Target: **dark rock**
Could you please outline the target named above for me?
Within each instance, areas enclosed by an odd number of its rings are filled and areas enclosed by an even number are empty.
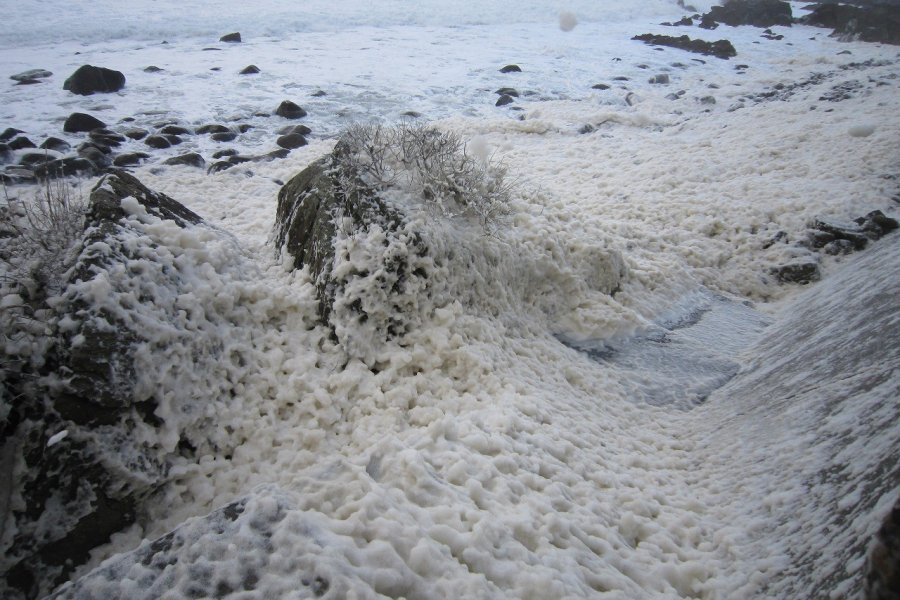
[[[900,496],[893,506],[882,522],[881,526],[876,534],[874,542],[869,547],[865,568],[864,591],[864,600],[896,600],[900,595]]]
[[[895,45],[900,44],[900,3],[875,3],[862,6],[854,6],[850,4],[821,3],[816,5],[811,13],[799,20],[803,24],[834,29],[831,35],[843,41],[859,41],[886,43]]]
[[[177,135],[171,134],[164,134],[163,137],[168,141],[170,145],[174,146],[175,145],[179,145],[183,142],[182,138]]]
[[[27,167],[34,167],[34,166],[49,162],[59,157],[45,152],[29,152],[21,156],[19,160],[19,165]]]
[[[75,71],[64,83],[63,89],[79,95],[90,95],[96,93],[109,93],[119,91],[124,87],[126,80],[124,74],[118,71],[90,65],[84,65]]]
[[[709,30],[713,30],[718,28],[719,24],[707,14],[702,17],[698,27]]]
[[[134,140],[141,140],[145,138],[149,133],[146,129],[133,128],[125,131],[124,134],[127,138]]]
[[[208,70],[215,71],[221,71],[221,67],[213,67]]]
[[[241,35],[238,31],[221,36],[219,40],[220,42],[233,43],[238,43],[242,42]]]
[[[228,161],[218,161],[213,163],[209,166],[207,170],[207,174],[211,174],[229,169],[235,166],[236,164]]]
[[[205,161],[199,153],[187,153],[164,160],[164,165],[180,165],[191,166],[199,168],[203,168],[206,164]]]
[[[53,150],[59,152],[64,152],[68,151],[71,147],[69,143],[61,139],[54,137],[48,137],[39,147],[43,149]]]
[[[301,107],[289,100],[284,100],[278,107],[275,112],[276,115],[289,119],[298,119],[307,116],[307,112]]]
[[[610,86],[606,84],[594,84],[591,89],[602,90],[609,90]]]
[[[31,85],[43,83],[43,81],[38,79],[24,79],[17,82],[16,85]]]
[[[154,73],[161,72],[165,69],[163,69],[153,65],[151,65],[143,69],[143,71],[149,73]]]
[[[699,99],[699,102],[704,105],[715,105],[716,101],[715,97],[711,96],[704,96]]]
[[[28,138],[24,136],[19,136],[9,142],[7,145],[11,150],[20,150],[30,148],[36,148],[36,145]]]
[[[811,248],[816,249],[822,248],[836,239],[836,236],[831,233],[815,230],[808,230],[806,233],[806,238],[801,245]]]
[[[658,74],[647,81],[652,84],[670,84],[670,78],[668,74]]]
[[[280,148],[263,155],[253,158],[254,162],[268,162],[285,158],[289,155],[290,150],[285,148]]]
[[[613,81],[629,81],[629,78],[624,76],[615,76],[617,77],[613,77]]]
[[[311,129],[305,125],[299,124],[297,125],[289,125],[279,129],[277,133],[280,135],[284,135],[297,134],[305,136],[311,134]]]
[[[885,215],[879,210],[874,210],[863,217],[859,217],[853,221],[868,235],[876,239],[888,233],[897,229],[900,225],[897,220]]]
[[[581,135],[593,133],[596,129],[594,126],[590,124],[586,124],[579,129],[579,134],[583,134]]]
[[[737,52],[729,40],[719,40],[715,42],[709,42],[698,39],[692,39],[685,35],[679,37],[651,34],[644,34],[633,37],[632,39],[645,42],[650,45],[660,45],[672,47],[687,51],[704,55],[709,55],[724,59],[736,56]]]
[[[126,141],[127,137],[107,130],[101,129],[99,130],[92,130],[89,134],[90,140],[109,147],[117,147]]]
[[[5,142],[12,139],[17,135],[24,132],[20,130],[13,128],[6,128],[0,136],[0,142]]]
[[[824,252],[829,255],[837,255],[848,254],[855,250],[853,242],[845,239],[838,239],[826,244],[823,248]]]
[[[821,276],[818,261],[812,258],[798,259],[789,263],[772,268],[771,272],[781,283],[792,283],[805,284],[819,280]]]
[[[324,91],[322,90],[318,90],[310,95],[313,97],[323,97],[327,95],[328,94]]]
[[[32,69],[10,76],[10,79],[18,82],[29,81],[35,81],[53,76],[53,73],[47,70],[41,69]]]
[[[503,66],[500,70],[501,73],[505,73],[522,72],[522,70],[519,66],[514,64]]]
[[[790,3],[779,0],[726,0],[723,6],[713,6],[708,13],[703,16],[704,20],[709,20],[733,26],[750,25],[763,28],[778,25],[790,27],[793,21]]]
[[[244,75],[252,74],[256,74],[260,73],[260,69],[254,65],[248,65],[238,73]]]
[[[215,159],[237,155],[237,151],[233,149],[225,149],[216,152],[211,156]]]
[[[134,152],[132,153],[127,153],[119,155],[114,159],[113,164],[116,167],[124,167],[137,165],[150,158],[150,155],[142,152]]]
[[[504,106],[510,104],[514,102],[514,98],[508,95],[504,94],[499,97],[494,106]]]
[[[208,124],[200,127],[196,129],[196,134],[225,133],[231,132],[229,128],[223,125],[217,124]]]
[[[149,146],[156,149],[163,149],[168,148],[172,145],[169,140],[165,137],[160,135],[151,135],[144,140],[144,143]]]
[[[516,89],[508,87],[502,87],[493,93],[503,96],[501,95],[506,95],[515,98],[519,97],[519,93]]]
[[[281,136],[277,139],[276,143],[279,147],[287,149],[295,149],[307,145],[307,140],[303,135],[295,133],[285,135]]]
[[[88,160],[98,168],[108,167],[111,164],[110,155],[106,154],[97,147],[92,145],[92,146],[79,147],[78,152],[78,157]]]
[[[58,159],[45,163],[35,168],[34,173],[38,179],[52,179],[71,176],[93,176],[99,174],[100,170],[96,164],[87,158],[81,157],[65,157],[67,158]]]
[[[253,126],[249,124],[244,123],[239,125],[238,126],[237,128],[240,133],[245,133],[253,129]]]
[[[237,133],[230,131],[223,132],[213,133],[210,137],[214,140],[220,142],[228,142],[232,141],[237,138]]]
[[[227,158],[227,162],[233,165],[241,164],[254,161],[255,160],[251,157],[236,154],[232,154]]]
[[[190,135],[191,131],[184,127],[172,124],[170,124],[161,128],[159,131],[160,134],[171,135]]]
[[[64,123],[63,130],[68,133],[87,132],[99,128],[103,128],[107,125],[102,121],[88,114],[75,112],[71,114]]]
[[[13,160],[13,152],[6,143],[0,143],[0,164],[5,164]]]
[[[110,147],[98,142],[94,141],[86,141],[79,145],[76,150],[79,154],[89,150],[93,150],[101,153],[108,156],[112,151]]]
[[[853,223],[843,223],[838,221],[822,218],[815,218],[809,228],[833,235],[837,239],[847,240],[853,243],[855,249],[860,250],[866,247],[870,239],[866,231],[859,226]]]

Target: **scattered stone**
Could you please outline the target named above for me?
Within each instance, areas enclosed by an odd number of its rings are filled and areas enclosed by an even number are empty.
[[[715,42],[708,42],[704,40],[696,39],[692,39],[685,35],[677,37],[653,34],[649,33],[633,37],[632,39],[645,42],[649,45],[660,45],[667,46],[699,54],[715,56],[722,59],[727,59],[736,56],[737,52],[729,40],[719,40]]]
[[[704,105],[715,105],[716,101],[715,97],[711,96],[704,96],[699,99],[699,102]]]
[[[615,81],[629,81],[629,78],[624,76],[617,76],[612,78]]]
[[[164,69],[158,67],[154,65],[151,65],[143,69],[143,71],[149,73],[153,73],[162,72]]]
[[[53,150],[59,152],[64,152],[68,151],[71,147],[69,143],[61,139],[54,137],[48,137],[39,147],[43,149]]]
[[[494,106],[504,106],[510,104],[514,102],[514,98],[508,95],[504,94],[499,97]]]
[[[876,239],[888,233],[897,229],[900,225],[897,220],[885,215],[879,210],[875,210],[862,217],[860,217],[854,220],[867,234],[876,236]]]
[[[709,30],[713,30],[718,28],[719,24],[707,14],[702,16],[700,23],[699,22],[698,27]]]
[[[111,153],[111,148],[107,146],[97,142],[93,141],[86,141],[79,145],[76,150],[79,153],[92,149],[105,155]]]
[[[195,152],[192,152],[169,158],[164,161],[164,165],[180,165],[191,166],[199,168],[203,168],[206,164],[201,155]]]
[[[307,116],[307,112],[302,108],[293,102],[285,99],[278,107],[275,112],[276,115],[289,119],[298,119]]]
[[[20,133],[24,133],[24,131],[13,128],[6,128],[0,136],[0,142],[5,142],[10,140]]]
[[[77,153],[79,157],[88,160],[98,168],[110,166],[111,162],[109,154],[94,146],[83,146],[85,147],[80,147]]]
[[[853,243],[854,249],[859,250],[865,248],[869,241],[869,237],[864,229],[855,223],[845,223],[820,217],[812,221],[809,228],[833,235],[837,239],[842,239],[847,240]]]
[[[307,145],[307,140],[303,135],[295,133],[285,135],[281,136],[277,139],[276,143],[279,147],[287,149],[295,149]]]
[[[503,66],[500,70],[501,73],[505,73],[522,72],[522,70],[519,66],[514,64]]]
[[[220,42],[233,43],[242,43],[241,35],[238,31],[221,36],[219,40]]]
[[[177,125],[172,124],[162,127],[159,131],[160,134],[173,135],[190,135],[191,131],[188,129]]]
[[[271,161],[285,158],[289,155],[290,151],[289,149],[281,148],[263,155],[255,157],[252,160],[255,162],[271,162]]]
[[[519,93],[516,89],[508,87],[502,87],[494,92],[495,94],[500,95],[506,95],[515,98],[519,97]]]
[[[218,124],[208,124],[200,127],[196,129],[196,133],[199,134],[226,133],[230,131],[228,127]]]
[[[67,158],[57,159],[43,164],[34,169],[34,176],[39,179],[51,179],[74,176],[93,176],[99,174],[100,170],[96,164],[86,158],[80,157],[65,157]]]
[[[242,75],[255,74],[260,73],[260,69],[254,65],[248,65],[238,73]]]
[[[124,74],[118,71],[90,65],[84,65],[78,69],[64,82],[63,89],[79,95],[91,95],[95,93],[109,93],[119,91],[124,87],[126,80]]]
[[[220,150],[216,152],[211,156],[216,159],[233,156],[237,155],[237,151],[234,149],[223,149],[225,150]]]
[[[650,84],[670,84],[670,78],[668,74],[658,74],[648,80]]]
[[[807,284],[814,281],[818,281],[821,276],[818,260],[813,257],[809,257],[795,260],[786,264],[771,268],[771,272],[781,283],[788,283]]]
[[[163,149],[171,147],[171,143],[166,137],[159,135],[152,135],[143,140],[146,145],[156,149]]]
[[[592,133],[596,131],[596,129],[593,125],[589,124],[584,124],[579,130],[579,134],[588,134]]]
[[[19,160],[19,165],[27,167],[34,167],[34,166],[49,162],[60,157],[54,155],[50,155],[49,152],[29,152],[21,156]]]
[[[101,129],[99,130],[94,130],[89,133],[89,137],[93,141],[108,147],[118,147],[128,139],[119,134],[117,134],[108,130]]]
[[[178,135],[170,134],[163,134],[163,136],[172,146],[181,144],[183,141]]]
[[[33,82],[50,77],[54,74],[48,70],[40,69],[32,69],[10,76],[10,79],[18,82],[22,82],[26,81]]]
[[[305,125],[300,124],[296,125],[290,125],[279,129],[277,133],[281,135],[299,134],[305,136],[311,134],[311,129]]]
[[[217,71],[221,71],[221,67],[213,67],[208,70],[219,72]]]
[[[213,163],[209,166],[207,170],[207,174],[211,174],[226,170],[232,168],[236,164],[228,161],[218,161]]]
[[[24,136],[19,136],[12,140],[6,145],[12,150],[20,150],[30,148],[36,148],[36,145],[28,138]]]
[[[5,164],[11,162],[13,158],[13,152],[6,143],[0,143],[0,164]]]
[[[249,124],[243,123],[245,124],[239,124],[237,128],[240,133],[245,133],[253,129],[253,126]]]
[[[318,90],[310,95],[313,97],[323,97],[327,95],[325,91],[321,90]]]
[[[66,120],[63,127],[63,131],[69,133],[88,132],[95,129],[107,127],[105,123],[97,118],[85,113],[80,113],[76,112],[71,114]]]
[[[591,89],[602,90],[609,90],[610,86],[606,84],[594,84]]]
[[[237,138],[237,133],[230,131],[225,132],[220,132],[214,133],[210,136],[212,140],[219,142],[228,142],[232,141]]]
[[[145,138],[149,134],[148,130],[137,128],[125,130],[124,135],[128,138],[134,140],[141,140]]]
[[[116,167],[124,167],[137,165],[150,158],[150,155],[142,152],[134,152],[132,153],[125,153],[118,156],[113,160],[113,165]]]
[[[14,166],[10,166],[5,169],[3,173],[0,173],[0,183],[7,185],[34,183],[36,180],[33,171],[24,167]]]
[[[707,14],[703,15],[704,20],[708,20],[732,26],[749,25],[764,28],[778,25],[790,27],[793,21],[790,3],[779,0],[728,0],[721,6],[713,6]]]

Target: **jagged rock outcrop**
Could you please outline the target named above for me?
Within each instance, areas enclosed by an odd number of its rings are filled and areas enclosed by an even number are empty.
[[[811,13],[798,20],[803,24],[833,29],[832,36],[844,41],[861,41],[886,43],[896,45],[900,44],[900,5],[887,3],[881,4],[877,3],[855,6],[850,3],[820,3],[815,5]]]
[[[22,342],[17,354],[7,355],[14,367],[0,373],[9,412],[1,419],[3,480],[16,483],[11,497],[21,499],[1,509],[9,534],[2,539],[0,594],[6,598],[38,598],[66,580],[70,572],[88,559],[89,552],[135,521],[149,495],[166,481],[172,464],[187,461],[215,435],[184,395],[185,385],[177,380],[196,376],[194,368],[215,370],[222,347],[222,331],[234,319],[215,305],[215,300],[194,298],[199,276],[207,283],[234,268],[241,276],[240,251],[229,237],[206,226],[199,216],[171,198],[148,189],[130,174],[117,170],[100,181],[91,193],[82,229],[69,250],[62,247],[56,257],[64,263],[44,269],[60,279],[51,295],[42,279],[22,280],[19,294],[33,320],[20,322],[31,329],[3,332]],[[196,242],[217,245],[218,266],[211,275],[205,249]],[[1,251],[16,252],[17,237],[6,236]],[[230,397],[213,382],[211,403]]]
[[[711,22],[720,23],[732,26],[749,25],[758,27],[791,26],[793,21],[790,3],[779,0],[726,0],[723,5],[711,7],[710,11],[703,15],[703,22],[707,24]]]
[[[709,55],[724,59],[728,59],[737,56],[737,51],[729,40],[720,40],[713,42],[697,39],[692,39],[685,35],[676,37],[663,35],[649,34],[634,36],[632,39],[644,42],[649,45],[653,45],[666,46],[704,55]]]

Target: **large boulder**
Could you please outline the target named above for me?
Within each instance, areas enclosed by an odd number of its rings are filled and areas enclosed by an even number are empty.
[[[111,69],[89,65],[82,65],[64,82],[63,89],[79,95],[91,95],[95,93],[109,93],[119,91],[124,87],[126,79],[123,73]]]
[[[66,120],[63,127],[64,131],[69,133],[88,132],[99,128],[103,128],[107,125],[104,122],[97,118],[85,113],[76,112],[71,114]]]
[[[672,36],[653,34],[649,33],[633,37],[632,39],[645,42],[646,44],[655,46],[657,45],[671,47],[699,54],[715,56],[726,60],[737,55],[737,52],[731,42],[727,40],[720,40],[713,42],[697,39],[692,39],[685,35],[676,37]]]
[[[893,44],[900,44],[900,5],[890,3],[855,6],[849,4],[821,3],[814,6],[812,12],[799,20],[803,24],[833,29],[832,35],[843,41],[852,41],[857,40]]]
[[[766,28],[778,25],[790,27],[793,21],[790,3],[779,0],[726,0],[722,6],[714,6],[703,17],[703,21],[721,23],[732,26],[749,25]]]
[[[9,510],[7,536],[0,540],[0,596],[12,599],[42,597],[68,578],[71,571],[88,560],[91,551],[139,518],[147,498],[168,480],[171,467],[190,463],[198,453],[228,447],[210,415],[221,415],[230,399],[228,377],[221,369],[233,359],[222,355],[222,331],[245,318],[221,302],[216,293],[235,279],[249,280],[251,269],[234,239],[204,224],[200,217],[173,199],[149,189],[128,173],[116,170],[98,182],[83,213],[75,213],[44,234],[41,246],[29,246],[28,239],[14,236],[0,239],[0,250],[11,265],[31,261],[29,269],[3,281],[2,295],[17,294],[30,319],[2,320],[3,334],[23,343],[6,346],[8,368],[0,372],[4,398],[15,398],[1,418],[4,447],[0,468],[17,464],[15,477],[4,471],[2,480],[15,482],[9,491],[19,500]],[[43,253],[48,241],[59,246],[52,256]],[[202,402],[189,389],[210,390]],[[17,322],[28,328],[9,331]],[[43,258],[43,266],[35,264],[35,255]],[[44,273],[28,280],[27,273]]]

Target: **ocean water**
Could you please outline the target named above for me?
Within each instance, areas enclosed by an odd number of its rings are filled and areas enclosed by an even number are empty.
[[[60,131],[70,112],[90,112],[117,129],[175,121],[192,126],[214,122],[253,127],[230,145],[245,153],[268,152],[286,121],[270,114],[286,98],[307,108],[311,142],[284,159],[214,172],[149,162],[133,171],[145,184],[182,202],[212,225],[185,232],[125,201],[132,244],[142,252],[140,288],[157,301],[134,305],[126,279],[97,277],[69,290],[100,314],[125,314],[143,326],[136,387],[152,393],[165,426],[147,434],[166,451],[185,430],[198,446],[195,459],[172,459],[169,477],[131,527],[97,550],[78,576],[100,569],[66,592],[73,597],[188,597],[199,567],[231,587],[251,571],[258,583],[246,598],[309,597],[311,581],[328,581],[325,598],[751,598],[858,597],[866,545],[898,493],[897,477],[870,478],[878,470],[896,475],[898,373],[895,236],[856,256],[818,256],[825,282],[808,288],[778,283],[770,267],[814,255],[796,244],[815,215],[849,219],[876,209],[894,212],[900,133],[895,47],[835,41],[813,27],[774,28],[785,39],[768,41],[757,28],[673,29],[658,24],[684,14],[674,2],[402,2],[66,3],[53,1],[4,7],[11,26],[0,33],[0,75],[42,66],[55,73],[45,84],[0,87],[0,127],[16,126],[36,141]],[[347,123],[414,120],[455,132],[476,152],[504,167],[514,188],[509,217],[493,237],[460,218],[417,221],[436,249],[467,260],[442,272],[445,294],[423,308],[418,326],[401,342],[384,343],[350,332],[336,343],[317,317],[310,273],[290,270],[271,244],[277,193],[284,182],[327,152]],[[647,46],[630,38],[647,31],[733,41],[739,56],[729,61]],[[120,69],[129,81],[119,93],[77,98],[61,89],[64,77],[84,62]],[[182,544],[171,552],[179,562],[151,586],[139,558],[151,541],[180,525]],[[361,264],[378,258],[378,231],[340,240]],[[194,135],[160,157],[196,150],[208,158],[223,145]],[[218,509],[248,496],[244,516],[224,529]],[[159,271],[174,264],[190,289],[174,296]],[[127,461],[132,441],[106,445],[111,465]],[[497,88],[510,86],[522,92],[511,106],[495,107]],[[836,88],[856,90],[839,103],[822,99]],[[216,41],[231,30],[243,33],[241,45]],[[254,77],[237,74],[251,62],[263,71]],[[34,189],[15,185],[8,193],[26,198]],[[656,74],[669,74],[670,85],[649,83]],[[513,62],[522,73],[498,73]]]

